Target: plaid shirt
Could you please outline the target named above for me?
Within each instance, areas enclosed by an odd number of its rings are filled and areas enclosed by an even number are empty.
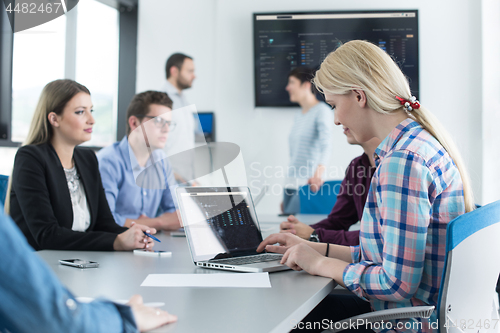
[[[424,305],[437,305],[438,295],[444,264],[447,224],[456,217],[465,213],[462,181],[458,170],[450,156],[437,140],[416,122],[408,118],[399,124],[383,141],[375,151],[376,170],[371,183],[370,189],[361,220],[360,245],[351,248],[353,263],[347,266],[343,274],[344,282],[348,289],[360,297],[370,301],[373,310]],[[428,328],[413,330],[404,329],[400,331],[433,331]],[[435,310],[430,322],[436,321],[437,315]],[[421,319],[415,319],[416,327]],[[392,321],[394,328],[398,324]]]

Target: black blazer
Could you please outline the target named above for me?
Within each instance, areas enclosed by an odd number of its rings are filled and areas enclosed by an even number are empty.
[[[116,224],[109,208],[104,192],[95,154],[91,149],[76,147],[74,151],[74,162],[80,177],[80,181],[84,188],[91,219],[90,225],[86,232],[80,232],[71,230],[73,223],[73,212],[70,193],[68,187],[64,170],[55,150],[50,143],[36,145],[29,145],[19,148],[16,155],[12,177],[12,189],[10,195],[10,210],[11,216],[23,233],[32,247],[36,250],[46,249],[67,250],[86,250],[111,251],[117,234],[128,230]]]

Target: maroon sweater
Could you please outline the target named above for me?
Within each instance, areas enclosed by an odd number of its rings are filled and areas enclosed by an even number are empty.
[[[371,181],[375,168],[370,166],[369,158],[364,152],[362,155],[352,160],[347,169],[345,177],[341,184],[341,188],[334,206],[327,218],[315,224],[311,225],[316,231],[321,242],[325,242],[342,245],[359,245],[359,231],[348,231],[349,227],[361,220]]]

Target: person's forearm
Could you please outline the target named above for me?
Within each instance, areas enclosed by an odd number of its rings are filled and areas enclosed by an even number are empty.
[[[347,246],[354,246],[359,245],[359,230],[348,231],[342,230],[327,230],[323,228],[315,228],[317,234],[319,238],[320,242],[327,243],[342,245]]]
[[[156,218],[147,218],[135,219],[131,219],[127,218],[125,221],[124,227],[130,228],[131,226],[131,222],[133,222],[151,227],[156,229],[159,230],[161,229],[161,221]]]
[[[122,251],[124,250],[120,234],[119,236],[118,234],[113,243],[113,249],[116,251]]]
[[[318,261],[318,266],[317,271],[319,276],[329,277],[336,281],[338,284],[345,288],[345,285],[343,279],[343,274],[344,270],[348,265],[349,263],[339,259],[329,258],[324,257],[321,261]]]
[[[338,259],[344,262],[348,263],[352,262],[351,252],[349,246],[345,246],[332,244],[329,244],[328,257]],[[327,245],[326,243],[322,243],[310,242],[308,240],[307,244],[314,249],[319,253],[324,256],[326,255]]]
[[[318,178],[322,179],[323,177],[323,175],[326,169],[326,166],[321,164],[320,163],[317,167],[315,172],[313,176],[314,178]]]
[[[179,174],[175,172],[173,173],[174,175],[175,180],[181,183],[186,183],[187,181]]]
[[[7,288],[2,289],[2,301],[0,305],[0,314],[10,314],[1,318],[0,331],[4,332],[4,326],[15,332],[37,332],[41,331],[59,333],[71,331],[80,332],[136,332],[134,318],[128,306],[121,305],[103,301],[81,304],[74,300],[73,296],[60,282],[46,263],[28,245],[25,238],[12,221],[0,214],[0,236],[1,241],[0,252],[5,254],[0,262],[0,272],[2,272],[2,281]],[[18,272],[23,272],[22,277]]]
[[[163,230],[175,230],[181,227],[182,226],[179,220],[179,215],[177,211],[173,211],[175,212],[168,212],[164,213],[157,218],[159,220]]]
[[[328,230],[335,230],[335,228],[333,228],[331,223],[328,218],[327,218],[313,224],[310,224],[311,227],[315,229],[322,228]]]

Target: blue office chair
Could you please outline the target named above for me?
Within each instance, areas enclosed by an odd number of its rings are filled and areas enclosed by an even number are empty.
[[[9,177],[4,175],[0,175],[0,199],[3,206],[5,203],[7,189],[8,185],[8,181]]]
[[[329,214],[331,211],[336,201],[340,190],[341,180],[331,180],[325,182],[320,189],[316,192],[312,192],[309,185],[305,185],[300,187],[299,191],[300,207],[300,214]]]
[[[439,332],[498,332],[500,328],[499,316],[495,298],[497,297],[495,290],[500,270],[500,200],[465,214],[461,215],[450,222],[447,227],[446,254],[437,307],[437,315],[439,327]],[[336,327],[340,327],[342,322],[353,320],[362,319],[366,322],[378,322],[382,320],[412,318],[429,318],[434,310],[435,306],[420,306],[415,307],[385,310],[373,312],[350,318],[337,323]],[[342,330],[331,330],[336,333]]]

